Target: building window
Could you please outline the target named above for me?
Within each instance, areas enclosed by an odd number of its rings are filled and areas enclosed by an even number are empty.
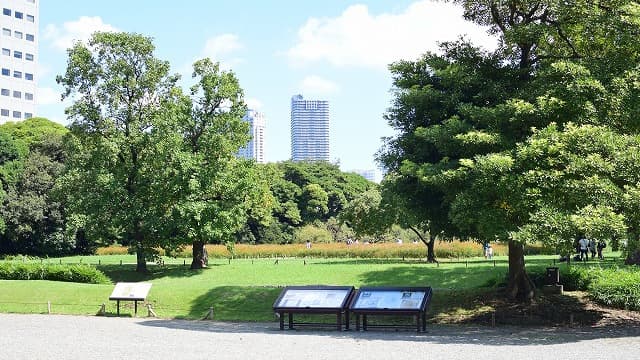
[[[13,97],[16,98],[20,98],[22,97],[22,93],[19,91],[15,91],[14,89],[13,93]]]
[[[34,59],[34,55],[32,54],[26,53],[25,55],[25,59],[28,61],[33,61]]]
[[[20,71],[15,71],[14,69],[13,77],[16,78],[22,78],[22,72]]]
[[[10,56],[10,49],[4,48],[2,48],[2,55],[9,56]]]
[[[32,101],[33,99],[33,94],[31,93],[26,93],[26,91],[24,95],[25,95],[25,100],[29,100]]]
[[[23,13],[21,12],[15,11],[15,18],[19,19],[23,19]]]
[[[3,8],[3,15],[11,16],[11,10],[7,8]]]
[[[25,79],[28,80],[32,81],[33,79],[33,74],[29,73],[25,73]]]
[[[9,76],[10,74],[10,70],[5,68],[2,68],[1,73],[4,76]]]
[[[31,113],[24,113],[24,118],[27,119],[32,118],[33,116],[33,114]]]
[[[18,119],[22,117],[22,113],[19,111],[13,111],[13,118],[17,118]]]
[[[26,17],[27,21],[32,22],[32,24],[35,20],[35,17],[32,15],[27,14]]]
[[[7,117],[9,116],[9,110],[7,109],[0,109],[0,116],[4,116]]]
[[[3,28],[3,35],[7,36],[11,36],[11,30],[7,28]]]
[[[23,33],[19,31],[14,31],[14,37],[20,39],[24,38],[23,37]]]
[[[22,52],[20,51],[14,51],[14,58],[22,59]]]
[[[33,42],[34,40],[34,35],[32,34],[26,34],[26,40],[29,41]]]
[[[10,90],[8,89],[4,89],[4,88],[0,90],[0,95],[5,96],[9,96],[10,94]]]

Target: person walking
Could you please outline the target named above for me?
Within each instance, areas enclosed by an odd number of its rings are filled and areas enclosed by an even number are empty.
[[[585,236],[582,236],[579,241],[580,259],[582,261],[587,261],[588,259],[588,241]]]
[[[588,244],[588,248],[592,259],[595,259],[596,253],[596,241],[592,239],[589,239]]]
[[[602,253],[604,248],[606,248],[606,242],[602,240],[599,240],[597,244],[597,250],[598,258],[601,260],[605,259],[604,258]]]

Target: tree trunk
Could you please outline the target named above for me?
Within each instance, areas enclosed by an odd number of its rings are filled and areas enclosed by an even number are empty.
[[[143,273],[147,273],[148,271],[146,263],[146,251],[143,245],[143,235],[140,229],[140,224],[137,220],[134,226],[134,232],[133,237],[136,248],[136,257],[137,261],[136,272]]]
[[[136,250],[136,257],[137,261],[136,272],[141,273],[147,273],[148,271],[146,263],[146,258],[144,249],[140,248],[139,246]]]
[[[427,244],[427,261],[430,263],[436,263],[437,261],[435,257],[434,244],[435,246],[435,236],[431,236],[431,234],[429,234],[429,241]]]
[[[192,260],[191,269],[201,269],[207,267],[208,260],[204,246],[204,242],[200,241],[194,241],[192,244]]]
[[[435,257],[434,244],[435,246],[435,237],[431,235],[431,232],[428,233],[429,241],[427,242],[421,232],[420,232],[415,228],[409,225],[409,229],[413,231],[419,238],[427,247],[427,262],[432,263],[436,263],[437,261]]]
[[[511,300],[527,301],[532,299],[534,295],[534,285],[526,273],[524,257],[524,247],[521,243],[511,240],[509,242],[509,280],[507,288],[507,295]]]

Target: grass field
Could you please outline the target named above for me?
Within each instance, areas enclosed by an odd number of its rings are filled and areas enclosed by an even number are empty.
[[[491,280],[497,281],[504,278],[507,271],[506,257],[497,257],[495,262],[477,258],[454,262],[441,261],[439,265],[417,261],[362,259],[280,259],[251,259],[216,259],[210,262],[208,269],[192,271],[184,260],[167,258],[164,266],[149,264],[150,273],[146,275],[135,273],[135,257],[131,255],[114,255],[110,256],[77,257],[42,260],[53,263],[89,263],[106,273],[113,282],[151,282],[153,286],[147,299],[159,317],[168,318],[201,319],[213,306],[215,320],[253,321],[275,321],[271,306],[285,285],[346,285],[358,287],[363,286],[432,286],[435,291],[430,313],[435,317],[442,313],[457,312],[457,307],[468,306],[469,298],[475,296],[481,286]],[[44,281],[5,281],[0,281],[0,312],[47,313],[49,302],[52,313],[67,314],[97,314],[101,304],[106,304],[107,315],[116,314],[115,302],[108,300],[114,285],[99,285]],[[554,263],[551,256],[536,256],[527,258],[527,266],[530,271],[540,270]],[[123,302],[120,309],[123,314],[132,314],[133,303]],[[146,316],[146,309],[139,303],[138,316]],[[603,265],[614,263],[606,260]]]

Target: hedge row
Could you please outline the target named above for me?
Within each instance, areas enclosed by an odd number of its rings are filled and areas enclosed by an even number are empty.
[[[426,245],[419,243],[407,243],[403,244],[389,243],[354,244],[348,245],[344,243],[312,244],[311,249],[307,249],[305,244],[288,244],[284,245],[266,244],[255,245],[243,244],[235,244],[233,256],[243,258],[296,257],[335,258],[425,258],[427,253]],[[434,247],[436,258],[447,259],[478,257],[484,256],[482,246],[476,242],[442,242],[438,241]],[[209,258],[227,258],[231,256],[225,245],[210,245],[206,246]],[[102,247],[97,250],[97,255],[120,255],[128,253],[128,248],[119,246]],[[527,255],[535,255],[551,253],[539,245],[527,245],[525,249]],[[191,247],[184,247],[183,249],[171,254],[166,254],[160,250],[161,255],[169,255],[174,257],[187,258],[191,257]],[[506,244],[492,244],[495,256],[506,256],[508,251]]]
[[[103,273],[92,266],[86,265],[69,265],[47,264],[21,263],[5,262],[0,264],[0,279],[7,280],[45,280],[84,283],[101,284],[107,284],[111,283],[110,279]]]

